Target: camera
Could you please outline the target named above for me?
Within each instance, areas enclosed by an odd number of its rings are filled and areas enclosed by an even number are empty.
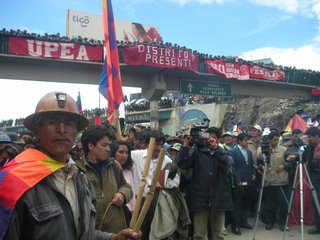
[[[203,131],[209,127],[209,124],[210,120],[206,118],[201,122],[200,122],[193,124],[190,130],[190,135],[189,133],[190,139],[190,143],[191,145],[196,144],[202,144],[202,140],[205,139],[207,139],[209,136],[209,134]]]
[[[270,141],[268,135],[264,135],[262,138],[261,143],[261,150],[262,154],[264,154],[266,158],[267,163],[271,162],[270,161],[270,157],[271,153],[270,146],[269,147]]]

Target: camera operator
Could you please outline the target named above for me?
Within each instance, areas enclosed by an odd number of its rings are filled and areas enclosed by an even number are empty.
[[[263,139],[261,143],[261,147],[258,152],[258,156],[257,161],[260,166],[263,162],[265,165],[264,167],[266,172],[265,179],[263,197],[263,210],[264,222],[266,223],[265,230],[271,230],[274,224],[277,219],[277,213],[279,214],[278,218],[281,232],[285,230],[285,224],[287,213],[287,209],[286,196],[288,184],[288,174],[285,168],[285,155],[286,149],[284,146],[278,145],[279,138],[280,136],[278,132],[272,131],[268,135],[263,137]],[[264,161],[263,154],[266,158],[266,161]]]
[[[305,133],[308,137],[309,143],[304,153],[303,154],[303,161],[306,162],[309,175],[312,184],[317,195],[318,201],[320,198],[320,130],[316,127],[310,127]],[[320,217],[316,207],[315,202],[314,204],[315,226],[307,231],[310,234],[320,234]]]
[[[225,219],[225,210],[232,210],[232,203],[230,187],[228,182],[227,171],[229,167],[228,162],[228,157],[223,148],[219,146],[221,135],[221,131],[217,128],[211,127],[206,130],[207,135],[203,141],[198,141],[202,143],[197,145],[197,141],[191,141],[196,143],[194,144],[190,144],[190,138],[186,135],[177,157],[177,163],[180,168],[185,169],[193,168],[193,172],[191,182],[191,210],[194,215],[194,239],[208,239],[208,224],[215,240],[219,240],[224,239],[223,234],[223,230]]]
[[[292,188],[292,187],[294,180],[297,163],[299,160],[299,153],[301,148],[304,144],[302,140],[301,139],[301,135],[302,133],[300,129],[293,129],[291,135],[290,140],[282,144],[283,146],[287,148],[286,153],[286,159],[285,168],[288,173],[289,177],[288,197],[289,196],[291,196]]]

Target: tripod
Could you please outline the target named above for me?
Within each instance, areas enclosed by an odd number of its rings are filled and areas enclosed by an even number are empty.
[[[261,186],[259,194],[258,202],[255,219],[254,231],[253,240],[255,240],[256,233],[258,221],[259,219],[261,207],[262,198],[265,185],[265,180],[267,169],[268,164],[270,161],[270,152],[267,157],[265,153],[262,154],[263,160],[263,171],[261,183]],[[282,188],[280,188],[284,198],[287,204],[288,204],[288,202],[285,194]],[[285,228],[286,230],[286,225]]]
[[[312,192],[313,199],[315,203],[318,213],[319,214],[320,214],[320,210],[318,198],[314,188],[312,184],[307,170],[305,165],[302,160],[302,152],[299,152],[299,160],[298,165],[296,169],[293,186],[292,187],[292,191],[289,204],[288,212],[285,225],[285,230],[287,227],[288,221],[291,210],[294,193],[297,185],[297,178],[299,172],[299,176],[300,190],[300,228],[301,240],[305,239],[304,238],[304,221],[303,194],[303,167],[305,173],[307,177],[307,183],[309,188]],[[286,235],[286,231],[284,231],[282,240],[284,240]]]
[[[264,153],[263,156],[263,167],[264,165],[263,171],[261,183],[261,188],[259,194],[258,203],[256,213],[255,220],[254,231],[253,240],[255,240],[257,226],[260,213],[261,208],[261,204],[263,192],[265,179],[267,168],[267,157]]]

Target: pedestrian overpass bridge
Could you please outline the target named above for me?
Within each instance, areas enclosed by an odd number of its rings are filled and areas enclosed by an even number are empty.
[[[181,79],[216,83],[230,84],[232,95],[242,95],[279,98],[291,98],[295,97],[307,100],[311,98],[311,90],[315,86],[310,86],[277,81],[249,79],[250,80],[238,80],[215,74],[202,73],[173,68],[164,68],[145,66],[135,66],[122,63],[120,64],[122,79],[122,84],[126,87],[138,87],[142,88],[142,94],[147,98],[153,100],[160,99],[164,92],[168,90],[180,90],[180,83]],[[54,82],[71,83],[94,84],[98,85],[102,66],[102,62],[92,62],[49,58],[45,58],[6,54],[0,53],[0,79],[25,80]]]

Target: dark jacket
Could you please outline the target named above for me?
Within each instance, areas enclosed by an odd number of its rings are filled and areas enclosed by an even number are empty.
[[[255,176],[255,169],[253,165],[253,157],[252,152],[248,149],[247,148],[248,160],[248,164],[247,164],[243,155],[239,147],[240,146],[237,146],[229,152],[232,157],[234,162],[233,167],[233,172],[236,184],[240,183],[241,182],[246,182],[250,187],[250,185],[254,185],[254,182],[252,180],[252,176]]]
[[[310,176],[311,181],[314,183],[315,181],[320,182],[320,159],[315,159],[314,156],[314,146],[310,144],[309,143],[306,148],[302,155],[302,159],[305,164],[306,162],[307,169]]]
[[[74,178],[75,185],[77,193],[80,211],[80,215],[79,219],[74,221],[79,221],[80,230],[77,233],[75,225],[70,223],[74,222],[73,215],[70,205],[66,197],[57,190],[54,183],[52,174],[47,177],[25,193],[19,200],[16,205],[9,224],[9,227],[4,239],[9,240],[44,240],[73,240],[77,239],[81,240],[110,239],[110,234],[100,232],[95,230],[95,217],[96,213],[94,205],[95,199],[94,191],[91,184],[82,172],[78,172]]]
[[[232,210],[232,203],[230,187],[227,176],[228,164],[228,158],[222,147],[218,147],[212,154],[209,149],[205,147],[199,148],[195,144],[192,148],[181,147],[177,157],[177,163],[180,168],[185,169],[193,168],[193,172],[191,182],[191,211],[199,211],[211,208],[217,211],[221,211]]]
[[[303,144],[302,140],[299,140],[294,143],[293,144],[292,140],[290,140],[282,144],[283,146],[287,148],[285,156],[286,159],[285,164],[285,169],[288,173],[291,178],[293,178],[295,174],[297,164],[300,159],[300,154],[302,146],[303,148]],[[293,160],[289,160],[287,157],[290,155],[294,155],[297,157]]]

